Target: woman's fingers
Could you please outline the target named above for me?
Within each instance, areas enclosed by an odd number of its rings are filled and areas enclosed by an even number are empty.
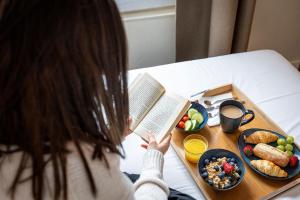
[[[156,140],[154,134],[150,132],[149,134],[148,132],[148,138],[149,144],[156,143]]]
[[[170,134],[159,144],[163,145],[167,145],[170,144],[171,139],[172,135]]]
[[[170,134],[165,138],[158,144],[156,141],[156,139],[153,133],[148,133],[148,144],[141,144],[141,148],[142,147],[146,149],[150,149],[149,148],[158,150],[159,151],[163,153],[164,154],[165,154],[169,147],[171,139],[171,134]]]
[[[156,149],[157,147],[157,143],[155,137],[153,133],[148,133],[148,146],[149,148],[153,148]]]
[[[169,134],[161,143],[159,143],[158,148],[164,155],[167,151],[169,147],[171,139],[171,134]]]
[[[158,145],[157,144],[154,134],[152,132],[148,132],[147,135],[148,139],[147,143],[149,144],[141,144],[141,148],[142,147],[146,149],[148,149],[148,147],[154,148]]]

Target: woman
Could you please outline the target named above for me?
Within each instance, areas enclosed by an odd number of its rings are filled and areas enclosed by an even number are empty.
[[[144,158],[144,167],[140,177],[133,186],[130,181],[124,174],[119,171],[119,156],[123,156],[121,143],[123,136],[127,134],[128,120],[127,68],[126,41],[121,19],[113,1],[104,0],[0,0],[0,199],[34,199],[38,200],[47,199],[134,199],[166,199],[170,190],[162,179],[163,154],[167,151],[170,140],[170,136],[158,145],[151,134],[149,138],[150,142]]]

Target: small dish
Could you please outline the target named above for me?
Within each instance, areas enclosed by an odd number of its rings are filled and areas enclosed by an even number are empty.
[[[191,134],[185,138],[183,142],[185,155],[186,160],[187,160],[192,163],[198,163],[199,160],[201,156],[208,148],[208,143],[205,137],[202,136],[198,134]]]
[[[212,149],[207,151],[201,156],[201,157],[198,163],[198,170],[201,177],[205,182],[208,185],[212,188],[217,191],[224,191],[229,190],[238,186],[242,181],[244,177],[245,172],[245,168],[242,161],[237,155],[230,151],[223,149]],[[212,169],[208,169],[210,165],[216,163],[216,162],[223,163],[221,164],[217,164],[218,170],[212,171],[212,173],[216,174],[212,177],[214,177],[218,176],[221,181],[227,180],[226,181],[228,185],[223,188],[219,187],[222,183],[217,183],[216,179],[213,178],[213,180],[209,179],[209,175],[208,173],[206,177],[202,175],[206,172],[207,173]],[[231,173],[225,172],[225,162],[227,166],[229,164],[234,167],[234,169]],[[232,178],[231,179],[230,183],[228,183],[230,177]],[[239,174],[237,175],[233,174],[235,173]],[[234,179],[233,177],[232,175],[234,175]]]
[[[196,102],[192,102],[190,108],[194,108],[195,109],[202,115],[203,119],[202,123],[199,124],[196,129],[191,130],[187,131],[183,130],[185,129],[179,127],[177,123],[176,128],[176,129],[182,132],[191,133],[197,132],[198,131],[205,127],[206,123],[207,125],[208,117],[208,113],[205,107],[200,104]]]

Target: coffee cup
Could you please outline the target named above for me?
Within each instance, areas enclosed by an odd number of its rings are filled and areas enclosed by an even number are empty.
[[[224,133],[231,133],[238,129],[239,127],[244,125],[250,122],[254,119],[255,115],[253,111],[251,110],[247,110],[243,105],[241,102],[233,100],[226,100],[220,104],[219,110],[220,122],[221,127]],[[245,119],[246,114],[247,115],[251,115],[251,117],[247,119]]]

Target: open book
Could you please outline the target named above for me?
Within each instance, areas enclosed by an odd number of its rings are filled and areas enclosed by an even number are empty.
[[[179,121],[180,119],[186,112],[190,106],[190,102],[186,99],[182,97],[165,90],[165,89],[160,83],[147,73],[139,74],[137,77],[129,87],[129,113],[132,119],[130,130],[142,137],[146,142],[148,139],[147,134],[150,130],[154,134],[158,143],[160,142],[169,134]]]

